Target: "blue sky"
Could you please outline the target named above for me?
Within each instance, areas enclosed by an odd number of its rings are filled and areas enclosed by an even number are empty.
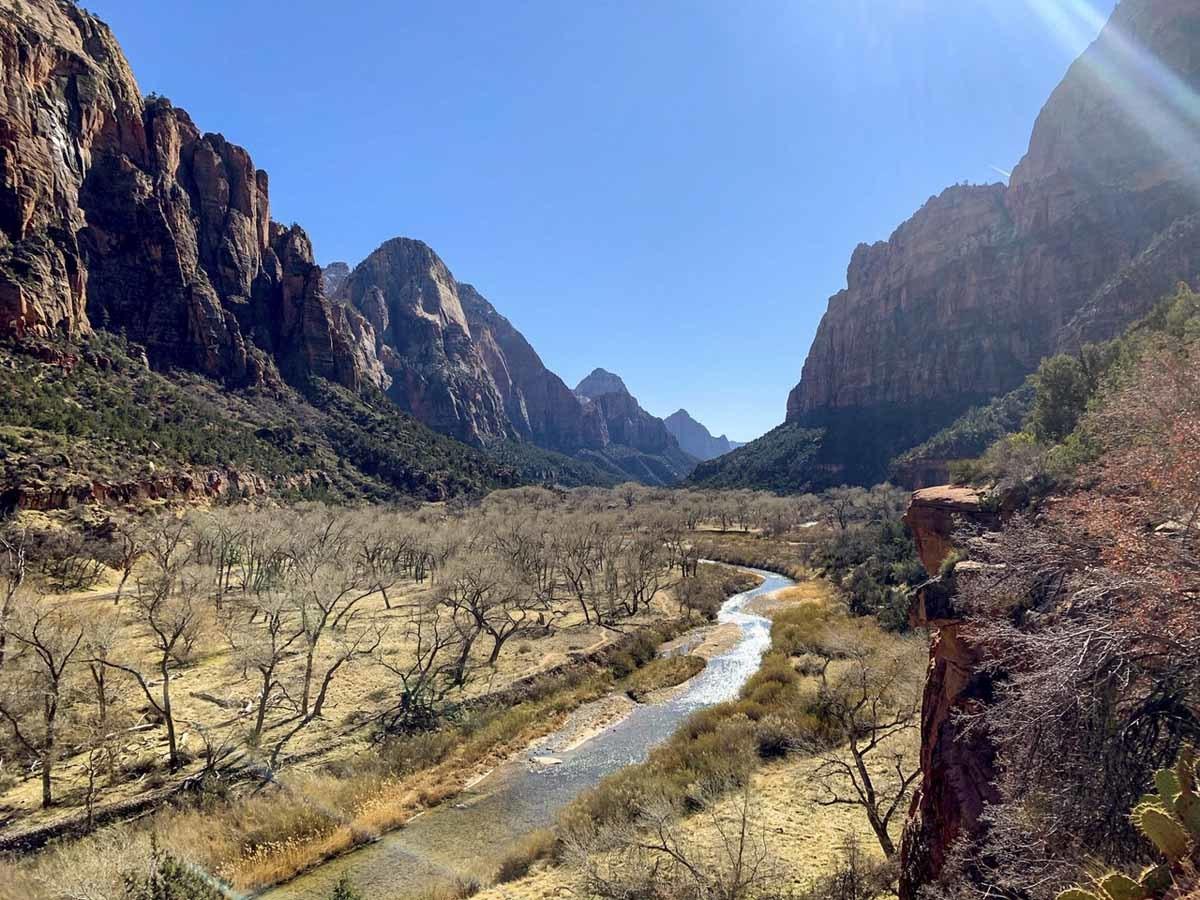
[[[492,0],[454,2],[267,0],[84,0],[89,9],[113,25],[144,91],[162,93],[190,112],[199,126],[245,146],[271,177],[273,215],[310,231],[320,261],[358,261],[388,237],[405,234],[431,243],[460,280],[472,282],[530,339],[548,365],[572,385],[597,365],[618,372],[649,411],[664,416],[683,406],[713,430],[744,441],[778,424],[829,295],[844,287],[846,265],[857,242],[882,240],[929,197],[952,183],[995,181],[1020,160],[1039,107],[1095,33],[1112,0]]]

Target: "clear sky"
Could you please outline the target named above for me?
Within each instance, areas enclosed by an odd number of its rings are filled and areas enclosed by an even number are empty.
[[[1039,107],[1114,6],[1112,0],[832,0],[319,0],[85,0],[86,7],[113,25],[144,91],[161,93],[190,112],[199,127],[246,146],[271,178],[273,215],[310,231],[320,261],[358,261],[389,236],[415,236],[435,247],[459,280],[472,282],[529,338],[547,364],[572,386],[596,365],[618,372],[650,412],[664,416],[683,406],[715,432],[746,441],[779,423],[829,295],[844,287],[846,265],[857,242],[881,240],[933,194],[952,183],[997,181],[1020,160]]]

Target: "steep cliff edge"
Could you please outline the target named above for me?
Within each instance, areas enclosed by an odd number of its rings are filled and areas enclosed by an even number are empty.
[[[953,551],[956,530],[964,526],[988,530],[999,527],[1001,516],[985,508],[982,494],[969,487],[940,486],[915,492],[904,520],[912,531],[919,555],[932,580],[920,589],[911,616],[914,626],[932,629],[930,663],[924,690],[921,720],[921,778],[914,794],[902,841],[900,895],[903,900],[915,900],[921,886],[935,883],[947,862],[949,850],[960,835],[976,833],[986,804],[994,800],[995,757],[985,737],[966,729],[958,715],[974,711],[992,697],[992,676],[981,668],[979,651],[963,633],[961,617],[954,600],[957,580],[972,577],[972,563],[964,562],[943,573],[940,568]]]
[[[930,201],[884,243],[858,247],[849,267],[847,289],[832,298],[788,407],[788,419],[830,428],[834,444],[844,431],[861,432],[865,423],[886,416],[894,450],[918,442],[972,405],[1015,388],[1040,360],[1068,342],[1111,338],[1158,299],[1176,281],[1200,273],[1200,235],[1188,217],[1200,210],[1200,170],[1195,119],[1179,105],[1177,91],[1200,88],[1200,57],[1194,50],[1200,10],[1185,0],[1125,0],[1098,39],[1071,68],[1038,117],[1026,155],[1013,173],[1010,186],[953,187]],[[866,453],[846,464],[849,475],[874,474],[887,447],[867,445]]]
[[[819,452],[806,462],[806,478],[781,479],[820,486],[842,482],[871,483],[886,476],[888,461],[951,423],[966,410],[1016,388],[1045,356],[1083,342],[1111,338],[1144,313],[1179,280],[1193,280],[1200,271],[1200,138],[1194,111],[1185,100],[1200,89],[1200,10],[1191,0],[1123,0],[1095,43],[1074,63],[1039,115],[1025,156],[1007,185],[957,186],[931,199],[886,241],[857,247],[849,264],[846,289],[831,298],[787,408],[787,422],[824,431]]]
[[[546,448],[569,454],[588,448],[602,449],[605,443],[602,424],[597,416],[589,414],[579,399],[558,376],[549,370],[524,336],[471,285],[459,283],[458,290],[466,318],[485,365],[501,396],[506,417],[521,438]]]
[[[184,111],[159,98],[144,101],[121,50],[107,26],[72,4],[43,0],[0,0],[0,58],[4,94],[0,120],[0,336],[81,336],[98,327],[121,332],[144,346],[153,365],[185,368],[237,384],[261,384],[277,380],[276,369],[295,381],[315,374],[356,390],[379,377],[379,370],[361,341],[368,326],[328,302],[308,239],[299,228],[282,228],[270,220],[267,173],[255,168],[248,152],[215,134],[201,134]]]

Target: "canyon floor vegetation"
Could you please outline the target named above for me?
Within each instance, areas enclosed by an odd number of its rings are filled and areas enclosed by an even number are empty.
[[[637,700],[694,676],[704,660],[691,654],[656,659],[658,646],[712,619],[723,600],[758,581],[743,570],[703,560],[765,566],[810,577],[823,570],[854,612],[879,612],[908,594],[904,543],[887,538],[902,508],[902,494],[882,486],[787,499],[762,494],[671,491],[626,484],[615,489],[518,489],[491,493],[483,501],[413,507],[336,507],[316,503],[143,508],[123,514],[86,506],[61,514],[24,513],[3,524],[0,641],[3,847],[36,852],[6,867],[4,882],[31,897],[113,896],[177,863],[242,890],[278,882],[452,797],[468,781],[558,725],[580,705],[617,691]],[[734,729],[763,747],[810,739],[788,731],[803,708],[792,709],[791,657],[768,658],[744,706],[766,725]],[[680,773],[692,764],[679,752]]]

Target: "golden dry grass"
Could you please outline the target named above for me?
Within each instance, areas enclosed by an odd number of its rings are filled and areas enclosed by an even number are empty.
[[[832,871],[847,840],[855,838],[870,857],[880,859],[884,856],[861,808],[844,806],[828,807],[818,805],[808,784],[812,773],[819,763],[815,758],[795,756],[763,765],[750,781],[753,821],[756,833],[762,836],[774,873],[769,890],[776,895],[801,892]],[[482,900],[554,900],[581,895],[577,874],[568,867],[536,862],[526,876],[508,883],[492,885],[476,896]],[[679,825],[679,833],[704,848],[716,859],[719,837],[712,812],[686,817]],[[715,816],[730,822],[738,815],[736,798],[727,798],[716,805]],[[910,762],[920,753],[915,733],[908,734],[901,746]],[[878,766],[873,774],[884,781],[889,777],[886,766]],[[903,819],[894,820],[893,837],[898,841]]]
[[[883,852],[862,808],[844,805],[824,806],[813,776],[821,762],[820,757],[794,754],[762,763],[747,779],[754,829],[764,842],[773,875],[765,892],[775,895],[803,892],[834,869],[848,841],[854,840],[871,857],[883,860]],[[778,616],[779,640],[787,640],[781,629],[807,622],[811,628],[829,622],[831,627],[869,628],[883,640],[895,640],[863,620],[846,619],[831,584],[813,578],[756,601],[758,614]],[[533,864],[525,877],[489,888],[478,895],[485,900],[553,900],[580,895],[579,874],[564,866],[543,862]],[[680,834],[715,861],[722,839],[716,821],[732,822],[740,813],[738,797],[726,796],[711,810],[684,818],[677,827]],[[915,728],[894,736],[868,766],[877,787],[887,791],[895,782],[893,751],[901,751],[907,766],[914,765],[919,755],[919,734]],[[815,678],[806,678],[797,686],[802,696],[815,691]],[[903,816],[894,817],[891,836],[898,842]],[[829,755],[849,758],[848,750],[834,750]]]
[[[414,772],[399,775],[379,763],[364,723],[387,702],[394,687],[378,669],[363,662],[333,684],[324,715],[288,749],[310,757],[306,763],[285,773],[278,783],[251,795],[236,789],[230,798],[207,799],[195,807],[162,810],[139,823],[107,827],[89,838],[64,843],[20,864],[0,866],[0,899],[12,885],[111,880],[114,859],[136,859],[148,853],[150,832],[156,833],[162,846],[245,891],[282,881],[404,823],[415,814],[439,804],[515,752],[560,727],[572,710],[613,688],[604,679],[566,686],[545,698],[513,708],[457,735],[436,759]],[[191,662],[173,675],[173,693],[183,749],[198,752],[197,729],[228,721],[233,732],[247,728],[245,710],[255,690],[218,634],[210,631],[198,646]],[[565,604],[561,628],[543,637],[513,639],[495,667],[470,686],[468,697],[501,689],[519,677],[552,668],[576,654],[595,651],[613,639],[612,632],[583,623],[573,604]],[[64,804],[46,811],[39,809],[36,779],[26,779],[0,794],[0,807],[23,826],[46,824],[78,812],[85,772],[82,756],[64,759],[56,769],[56,786]],[[160,728],[149,727],[126,734],[119,751],[120,765],[145,767],[147,773],[132,779],[119,772],[98,798],[102,803],[131,798],[164,781],[165,742]],[[69,597],[69,603],[85,620],[113,615],[110,583],[99,589]],[[116,641],[119,654],[137,654],[143,638],[141,626],[126,620]],[[631,625],[678,613],[678,605],[666,590]],[[128,684],[122,702],[135,722],[141,698]],[[392,603],[419,601],[430,588],[414,586]],[[199,766],[193,762],[174,778],[197,773]],[[390,636],[392,652],[404,653],[400,639]],[[206,700],[200,695],[220,698],[236,710]],[[115,843],[127,851],[115,858],[110,849]],[[264,735],[268,745],[277,732],[278,724]],[[21,887],[23,900],[40,896]],[[382,619],[399,614],[379,610]]]

